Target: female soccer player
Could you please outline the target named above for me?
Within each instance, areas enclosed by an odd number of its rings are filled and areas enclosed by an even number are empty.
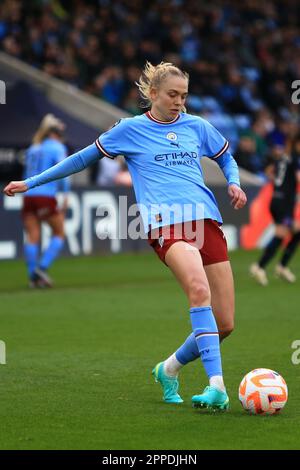
[[[240,186],[237,165],[228,150],[229,144],[215,128],[202,118],[187,114],[184,106],[188,91],[189,76],[170,63],[161,63],[155,67],[148,62],[137,85],[151,110],[142,115],[120,120],[116,125],[99,137],[95,143],[68,158],[63,162],[37,176],[18,182],[12,182],[3,190],[9,196],[82,170],[100,157],[114,158],[119,155],[125,156],[132,179],[145,228],[149,235],[149,241],[160,258],[171,270],[186,294],[189,303],[192,333],[180,348],[166,360],[158,364],[153,370],[153,375],[163,388],[164,401],[168,403],[179,403],[183,401],[178,393],[178,371],[187,363],[200,356],[210,383],[203,393],[192,397],[193,406],[228,409],[229,399],[224,385],[219,340],[225,338],[233,330],[234,310],[234,290],[232,272],[228,258],[226,242],[221,228],[222,220],[213,194],[204,184],[200,161],[203,155],[213,159],[219,164],[228,182],[228,193],[234,208],[239,209],[245,205],[246,197]]]
[[[24,247],[24,251],[27,267],[30,287],[51,287],[53,283],[47,272],[47,270],[59,254],[63,246],[64,240],[64,213],[67,207],[67,193],[69,186],[67,179],[63,179],[61,184],[54,182],[48,182],[42,186],[29,189],[27,195],[24,197],[22,214],[23,222],[26,234],[26,241]],[[40,172],[46,170],[62,160],[66,157],[66,151],[62,141],[65,126],[61,121],[51,114],[47,114],[43,119],[38,129],[33,138],[33,143],[27,151],[25,161],[25,178],[29,178]],[[48,246],[39,260],[39,250],[41,227],[41,222],[46,222],[50,227],[52,231],[52,237]],[[65,194],[63,207],[62,211],[58,210],[57,205],[56,194],[60,187]]]
[[[269,163],[266,168],[266,172],[273,182],[274,189],[270,207],[270,211],[274,221],[275,227],[275,232],[274,236],[264,250],[258,262],[251,265],[250,269],[250,273],[258,283],[265,286],[269,283],[265,269],[267,265],[273,258],[282,244],[285,238],[289,235],[292,237],[284,250],[279,263],[275,268],[275,275],[290,283],[294,283],[296,280],[294,273],[289,269],[288,265],[298,246],[300,241],[300,225],[299,221],[294,220],[294,214],[296,201],[297,183],[300,183],[300,133],[292,140],[290,155],[280,150]]]

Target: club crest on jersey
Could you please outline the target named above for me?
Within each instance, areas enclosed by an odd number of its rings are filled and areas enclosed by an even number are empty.
[[[177,135],[173,132],[169,132],[166,136],[168,140],[175,141],[177,140]]]

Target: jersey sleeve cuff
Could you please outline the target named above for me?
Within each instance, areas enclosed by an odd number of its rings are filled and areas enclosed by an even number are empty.
[[[215,159],[219,158],[221,156],[228,150],[229,146],[229,142],[227,140],[224,145],[219,152],[209,158]]]
[[[99,151],[105,156],[109,158],[113,159],[116,157],[112,155],[107,152],[101,144],[99,140],[100,139],[96,139],[95,143]]]
[[[35,186],[34,181],[32,177],[25,179],[24,182],[28,189],[28,190],[33,188]]]

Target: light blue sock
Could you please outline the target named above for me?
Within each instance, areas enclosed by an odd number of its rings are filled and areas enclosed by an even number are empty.
[[[199,358],[199,352],[197,344],[195,338],[194,333],[191,333],[187,338],[185,342],[182,345],[175,353],[176,358],[181,364],[185,365],[190,362],[195,360],[195,359]]]
[[[38,254],[39,248],[38,244],[34,244],[26,243],[24,246],[24,253],[27,266],[28,274],[30,279],[32,278],[35,268],[36,270],[37,264]]]
[[[57,236],[53,236],[47,248],[44,253],[40,262],[40,268],[44,270],[48,269],[55,259],[56,259],[60,252],[64,244],[64,239],[61,238]]]
[[[208,377],[209,378],[213,376],[223,376],[220,351],[218,328],[211,307],[207,306],[208,307],[196,307],[190,309],[190,314],[193,331],[202,362]]]

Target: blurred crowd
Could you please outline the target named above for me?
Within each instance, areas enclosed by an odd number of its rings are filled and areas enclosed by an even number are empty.
[[[133,114],[144,113],[135,83],[147,59],[156,65],[162,60],[172,62],[190,74],[190,92],[187,104],[188,111],[204,116],[230,140],[231,148],[240,166],[262,176],[265,163],[270,153],[283,150],[299,127],[299,105],[292,103],[292,82],[300,79],[300,13],[298,0],[243,0],[206,1],[194,0],[72,0],[30,0],[26,1],[4,0],[0,5],[0,48],[9,54],[19,58],[46,72],[109,102]]]

